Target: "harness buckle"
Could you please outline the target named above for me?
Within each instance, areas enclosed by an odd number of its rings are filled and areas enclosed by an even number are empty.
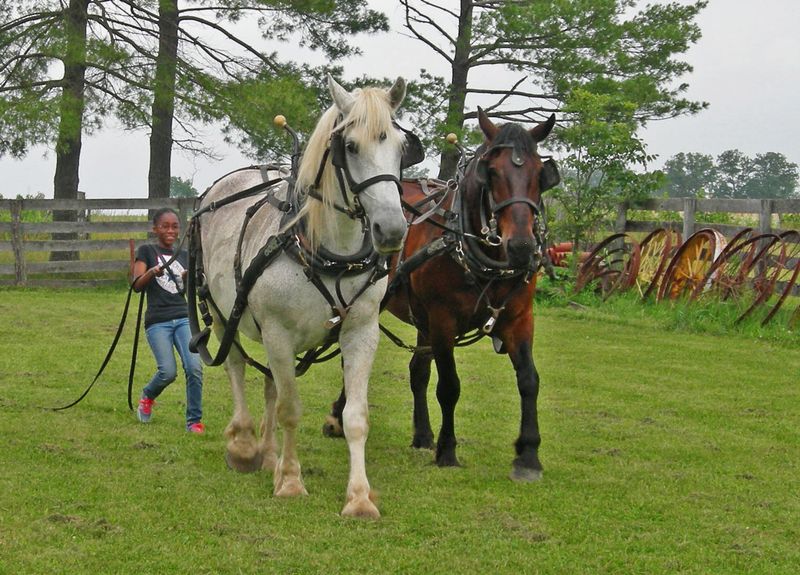
[[[339,324],[342,322],[342,317],[337,314],[329,319],[325,322],[324,326],[327,330],[331,330],[335,328]]]
[[[487,306],[491,313],[491,317],[486,321],[482,328],[483,333],[490,334],[494,327],[501,312],[505,309],[505,305],[498,308],[494,308],[490,305]]]

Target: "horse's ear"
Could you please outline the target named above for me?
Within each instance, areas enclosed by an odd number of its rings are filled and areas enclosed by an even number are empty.
[[[350,111],[354,103],[354,97],[337,82],[333,78],[329,73],[328,76],[328,86],[330,94],[337,108],[346,116]]]
[[[478,107],[478,117],[479,125],[485,136],[486,136],[487,140],[492,141],[496,136],[499,129],[489,118],[485,111],[480,107]]]
[[[555,123],[555,114],[551,114],[549,118],[546,121],[539,124],[535,127],[528,131],[536,143],[544,140],[550,133]]]
[[[406,94],[406,82],[402,77],[398,77],[392,87],[390,88],[389,93],[390,105],[395,110],[398,108],[404,99]]]

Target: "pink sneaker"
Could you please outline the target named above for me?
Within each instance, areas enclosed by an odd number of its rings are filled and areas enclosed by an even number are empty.
[[[203,434],[205,431],[205,425],[201,422],[196,422],[187,424],[186,428],[188,432],[196,434]]]
[[[152,416],[152,410],[155,400],[148,398],[143,396],[140,400],[137,411],[137,417],[140,422],[144,423],[148,423]]]

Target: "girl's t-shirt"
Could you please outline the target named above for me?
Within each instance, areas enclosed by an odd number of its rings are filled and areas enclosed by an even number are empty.
[[[182,249],[175,260],[160,276],[156,276],[146,285],[147,306],[144,323],[146,328],[153,324],[188,317],[187,303],[184,294],[185,289],[182,274],[188,267],[188,253]],[[148,269],[157,265],[164,266],[172,257],[174,252],[170,249],[165,249],[153,244],[144,244],[137,249],[136,261],[143,261]]]

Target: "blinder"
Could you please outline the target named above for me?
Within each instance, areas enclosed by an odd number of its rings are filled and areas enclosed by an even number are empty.
[[[330,147],[331,161],[332,165],[338,168],[345,169],[347,165],[346,160],[345,143],[341,131],[337,130],[331,135],[330,142]]]
[[[551,158],[545,161],[539,176],[539,183],[540,193],[555,187],[560,183],[560,174],[555,160]]]
[[[405,142],[403,154],[401,160],[401,170],[417,164],[421,162],[425,159],[425,154],[424,147],[418,136],[411,131],[404,128],[397,124],[396,125],[405,135]]]

